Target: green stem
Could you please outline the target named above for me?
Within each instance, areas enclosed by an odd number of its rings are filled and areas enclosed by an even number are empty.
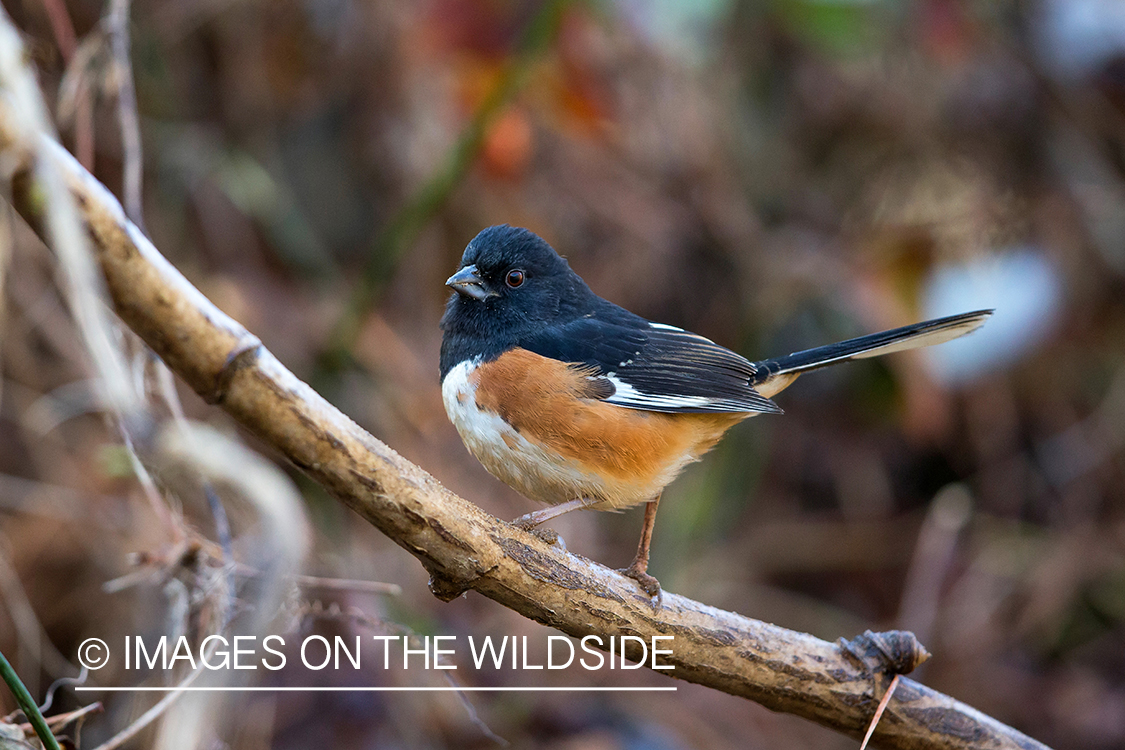
[[[325,365],[330,369],[336,369],[347,359],[365,315],[377,299],[380,285],[389,275],[405,250],[443,205],[475,161],[490,126],[496,117],[524,85],[530,67],[555,35],[563,11],[571,0],[548,0],[532,20],[519,43],[516,55],[505,67],[499,79],[451,148],[440,169],[418,191],[380,234],[374,244],[366,267],[333,331]]]
[[[46,750],[61,750],[57,741],[32,697],[27,689],[3,654],[0,652],[0,677],[7,684],[14,695],[19,706],[28,719]]]

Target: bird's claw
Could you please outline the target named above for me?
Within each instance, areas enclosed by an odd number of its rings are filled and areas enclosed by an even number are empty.
[[[654,608],[659,608],[662,604],[662,589],[658,579],[649,574],[638,566],[634,564],[626,568],[619,570],[622,574],[636,581],[640,587],[650,598]]]
[[[565,550],[565,544],[557,531],[540,526],[540,522],[532,517],[532,513],[515,519],[509,522],[514,526],[538,538],[542,541],[549,545],[558,545]]]
[[[558,532],[552,529],[539,527],[526,530],[531,534],[539,539],[549,545],[561,545],[565,550],[565,544]]]

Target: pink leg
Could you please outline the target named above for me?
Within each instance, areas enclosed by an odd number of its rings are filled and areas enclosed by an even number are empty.
[[[646,572],[649,561],[649,553],[653,529],[660,496],[659,494],[655,499],[646,504],[645,511],[644,523],[640,540],[634,560],[629,566],[621,571],[625,575],[636,580],[641,587],[653,600],[654,606],[658,606],[662,598],[662,591],[658,580]]]
[[[566,513],[595,505],[599,501],[589,498],[579,498],[535,511],[516,518],[510,523],[525,530],[530,530],[543,523]]]

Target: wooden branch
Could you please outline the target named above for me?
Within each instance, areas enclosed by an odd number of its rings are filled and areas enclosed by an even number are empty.
[[[118,314],[168,365],[208,402],[218,405],[420,561],[430,573],[433,594],[448,601],[470,588],[525,616],[573,636],[673,636],[670,675],[755,701],[773,710],[792,713],[856,737],[861,737],[896,668],[889,663],[883,638],[868,636],[834,644],[666,593],[658,610],[632,581],[600,565],[547,544],[491,516],[446,489],[429,475],[359,427],[286,369],[258,340],[197,291],[126,218],[117,200],[59,145],[52,143],[46,151],[62,173],[84,217]],[[910,680],[902,679],[875,733],[875,742],[889,748],[1045,748],[1041,744],[953,699]],[[9,113],[0,111],[0,149],[11,185],[11,199],[20,214],[42,235],[45,194],[34,181],[33,149],[11,125]],[[629,647],[626,654],[635,659],[639,651]]]

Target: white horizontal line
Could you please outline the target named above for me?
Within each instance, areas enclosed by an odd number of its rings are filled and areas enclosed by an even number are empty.
[[[178,691],[193,692],[672,692],[677,691],[678,687],[607,687],[599,686],[553,687],[544,686],[522,687],[503,686],[497,687],[478,686],[462,687],[443,686],[427,687],[344,686],[278,687],[256,686],[243,687],[231,686],[200,686],[176,687],[140,686],[136,687],[118,686],[95,687],[79,686],[73,690],[85,692],[174,692]]]

